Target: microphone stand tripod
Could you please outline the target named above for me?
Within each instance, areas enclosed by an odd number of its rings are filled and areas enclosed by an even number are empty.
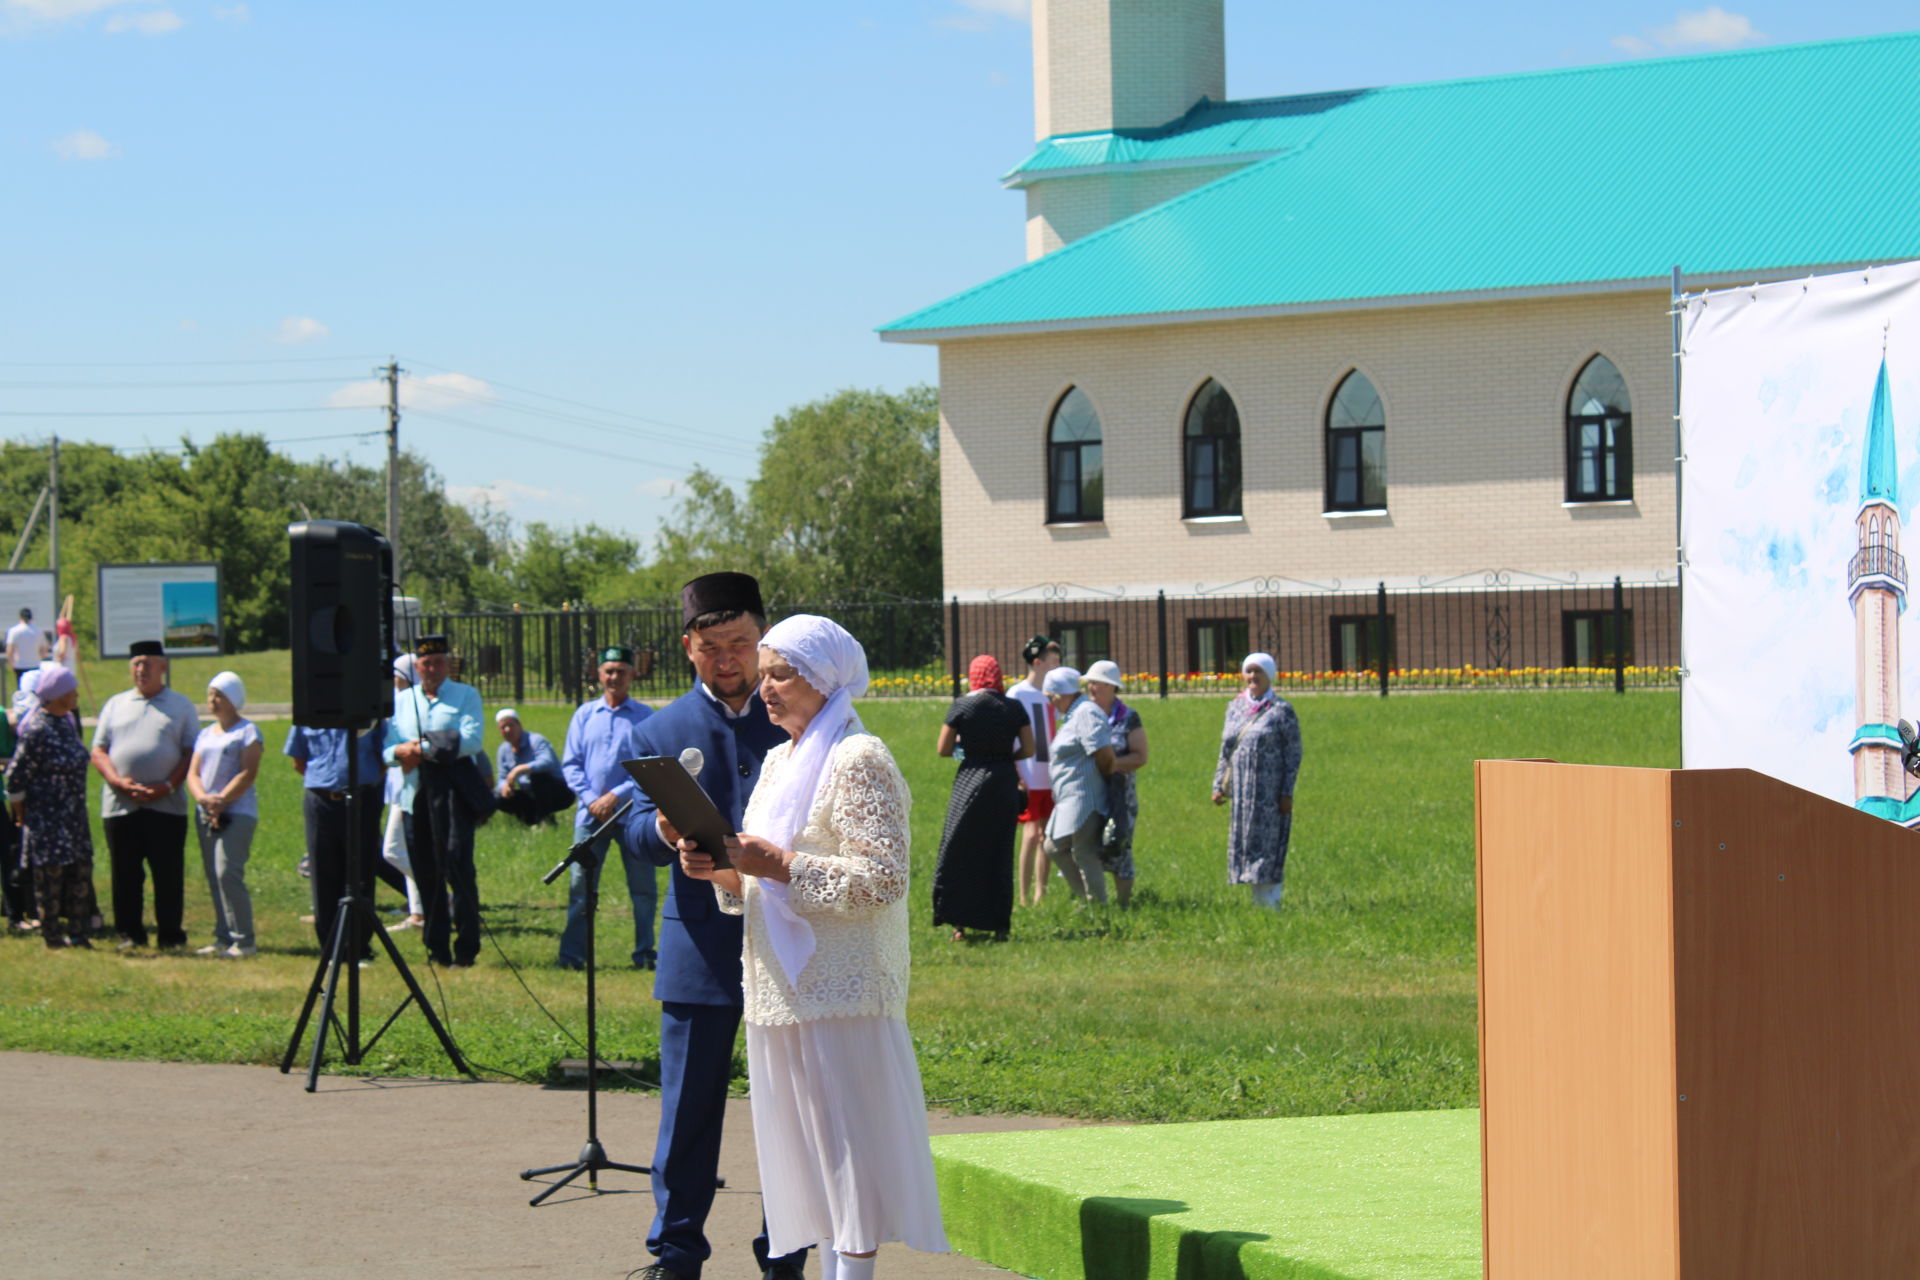
[[[280,1066],[282,1075],[290,1072],[317,1000],[321,1002],[320,1021],[315,1031],[305,1090],[315,1092],[329,1028],[340,1039],[346,1063],[357,1066],[411,1003],[417,1003],[454,1067],[472,1079],[478,1078],[463,1057],[374,910],[371,894],[371,873],[364,863],[371,851],[360,838],[357,766],[357,729],[346,729],[347,770],[346,809],[346,888],[337,906],[332,936],[320,962]],[[364,1045],[360,1038],[360,949],[369,936],[378,936],[409,994]],[[347,975],[347,1015],[344,1029],[334,1007],[342,971]]]
[[[590,1190],[597,1193],[597,1172],[608,1169],[646,1175],[653,1171],[648,1167],[623,1164],[609,1160],[597,1134],[597,1075],[598,1071],[595,932],[598,902],[598,874],[603,860],[591,851],[598,840],[626,815],[633,803],[631,796],[596,830],[573,844],[564,858],[542,877],[542,884],[550,884],[572,865],[581,866],[586,883],[585,915],[587,1054],[587,1138],[575,1162],[523,1170],[519,1176],[524,1180],[565,1171],[563,1176],[528,1201],[532,1207],[537,1205],[584,1173]]]

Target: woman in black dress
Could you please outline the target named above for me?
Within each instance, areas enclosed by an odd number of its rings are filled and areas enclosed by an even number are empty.
[[[937,736],[937,754],[950,758],[958,745],[961,762],[955,779],[933,883],[933,924],[953,926],[952,941],[963,942],[969,929],[990,932],[997,942],[1007,939],[1013,903],[1013,855],[1016,820],[1024,804],[1014,760],[1029,758],[1034,752],[1033,731],[1021,706],[1005,695],[1002,672],[994,657],[977,656],[969,666],[970,692],[954,702]]]

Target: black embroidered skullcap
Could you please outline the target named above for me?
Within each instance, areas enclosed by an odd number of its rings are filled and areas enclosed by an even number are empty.
[[[635,659],[634,650],[628,646],[615,644],[606,646],[600,651],[599,660],[600,664],[613,663],[623,663],[630,666],[634,665]]]
[[[765,611],[758,582],[752,575],[734,572],[718,572],[695,578],[682,586],[683,628],[698,618],[711,613],[736,611],[764,617]]]
[[[146,656],[165,657],[165,652],[162,643],[157,640],[140,640],[132,643],[128,648],[129,658]]]
[[[414,652],[417,657],[450,654],[450,646],[446,636],[439,634],[419,636],[415,643]]]

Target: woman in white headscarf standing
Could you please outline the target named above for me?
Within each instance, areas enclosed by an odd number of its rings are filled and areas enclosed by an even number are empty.
[[[240,714],[247,701],[242,679],[232,671],[220,671],[208,682],[207,707],[216,722],[199,731],[186,781],[197,819],[195,824],[214,913],[214,942],[198,949],[197,954],[236,959],[254,956],[257,948],[250,894],[244,876],[260,814],[255,784],[264,752],[264,740],[257,726]]]
[[[1252,653],[1242,663],[1244,688],[1227,709],[1211,800],[1217,805],[1232,801],[1228,853],[1228,882],[1250,885],[1254,904],[1279,909],[1291,829],[1294,789],[1303,754],[1299,726],[1293,707],[1273,691],[1277,668],[1275,660],[1266,653]]]
[[[761,696],[771,719],[793,739],[768,753],[738,835],[727,842],[728,871],[682,842],[682,869],[715,883],[722,910],[746,915],[743,986],[753,1115],[770,1254],[777,1255],[820,1244],[824,1280],[867,1280],[879,1245],[892,1241],[926,1252],[947,1252],[928,1143],[923,1090],[904,1018],[908,991],[909,791],[886,745],[865,730],[851,703],[868,688],[868,666],[859,642],[830,619],[801,614],[778,623],[760,641]]]
[[[404,772],[398,764],[387,768],[383,796],[388,807],[382,842],[382,855],[385,861],[401,873],[405,880],[409,914],[393,926],[394,930],[424,928],[425,919],[420,891],[412,870],[405,828],[405,815],[399,803],[404,784]],[[409,693],[417,681],[416,656],[408,652],[394,659],[392,669],[396,699]]]

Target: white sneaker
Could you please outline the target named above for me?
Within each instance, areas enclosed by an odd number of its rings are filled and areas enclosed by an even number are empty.
[[[196,949],[194,954],[202,956],[224,956],[229,949],[218,944],[210,944]]]
[[[246,958],[253,957],[257,952],[257,948],[250,945],[244,946],[236,944],[231,946],[221,953],[225,958]]]

